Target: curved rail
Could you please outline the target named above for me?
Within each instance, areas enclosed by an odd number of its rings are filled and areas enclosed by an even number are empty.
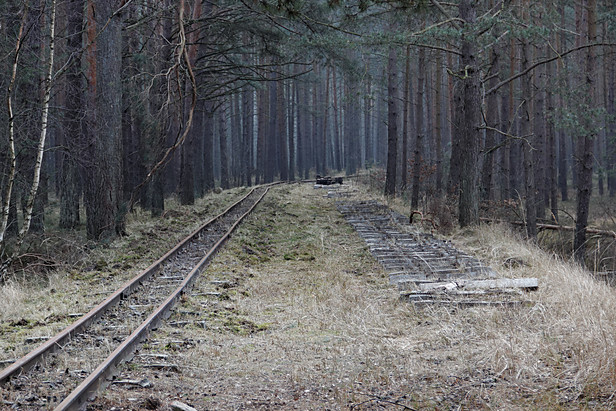
[[[0,384],[6,383],[11,377],[28,370],[42,361],[45,357],[58,349],[73,336],[81,332],[124,298],[131,294],[145,281],[159,272],[162,265],[177,254],[191,241],[207,228],[235,209],[261,186],[256,187],[221,213],[203,224],[150,266],[125,284],[79,319],[56,335],[0,372]],[[192,284],[204,267],[226,241],[239,224],[260,202],[273,184],[265,186],[264,191],[250,208],[243,214],[238,219],[191,271],[180,285],[123,343],[76,389],[58,405],[57,410],[79,409],[84,406],[88,396],[98,390],[105,378],[113,372],[113,368],[133,352],[134,348],[161,320],[168,312],[185,288]]]

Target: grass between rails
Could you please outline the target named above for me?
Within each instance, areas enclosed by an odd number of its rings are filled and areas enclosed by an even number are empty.
[[[154,388],[126,393],[111,391],[105,394],[106,404],[127,404],[127,397],[155,399],[162,405],[178,398],[200,409],[274,408],[279,409],[375,409],[381,407],[420,409],[612,409],[615,405],[613,394],[616,389],[616,328],[612,320],[616,315],[615,290],[590,278],[586,273],[528,244],[501,226],[484,226],[451,234],[455,244],[493,265],[504,277],[539,277],[540,290],[527,296],[535,305],[523,308],[473,308],[454,311],[440,307],[419,311],[398,300],[398,291],[390,287],[385,273],[372,259],[363,243],[335,209],[333,200],[322,197],[327,192],[306,185],[275,188],[217,257],[191,295],[186,296],[178,312],[202,310],[206,326],[164,327],[151,338],[162,341],[184,340],[189,347],[174,353],[173,360],[183,372],[165,376],[139,373],[155,382]],[[214,301],[203,299],[212,279],[231,279],[232,287],[220,289]],[[147,349],[168,351],[168,342]],[[173,314],[171,322],[182,316]],[[362,193],[363,187],[352,187]]]

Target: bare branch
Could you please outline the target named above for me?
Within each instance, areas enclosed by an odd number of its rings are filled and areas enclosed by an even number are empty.
[[[461,29],[461,27],[456,20],[453,19],[440,3],[436,0],[431,0],[431,3],[436,7],[437,7],[440,12],[446,17],[447,17],[448,21],[451,21],[453,26],[458,29]]]
[[[579,46],[566,51],[553,57],[542,60],[535,63],[531,65],[527,68],[521,72],[517,73],[502,81],[484,93],[487,95],[497,91],[501,87],[516,79],[525,75],[537,67],[551,62],[562,58],[571,53],[582,50],[587,48],[598,47],[612,47],[616,46],[616,43],[610,43],[602,42],[600,43],[592,43]]]

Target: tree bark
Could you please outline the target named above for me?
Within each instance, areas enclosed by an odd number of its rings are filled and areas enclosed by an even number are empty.
[[[66,112],[64,118],[64,150],[62,150],[61,166],[62,182],[60,186],[60,208],[59,227],[66,229],[74,229],[80,223],[79,212],[80,187],[79,182],[80,175],[78,162],[81,134],[82,101],[81,72],[80,65],[73,60],[66,73],[65,89],[66,97]],[[82,36],[83,12],[84,0],[72,0],[68,2],[67,11],[68,15],[66,52],[75,59],[82,46]]]
[[[574,257],[580,264],[585,265],[586,243],[586,233],[590,208],[590,199],[592,192],[592,179],[594,159],[593,149],[596,132],[592,113],[583,113],[583,128],[584,134],[578,138],[578,172],[576,229],[574,239]],[[584,73],[586,103],[591,110],[596,105],[595,96],[595,52],[592,47],[587,49]],[[587,18],[587,39],[589,43],[595,42],[597,37],[596,22],[596,0],[587,0],[586,4]]]
[[[227,120],[229,107],[227,101],[223,101],[217,113],[219,126],[218,128],[219,142],[220,164],[221,177],[220,178],[220,187],[223,189],[229,189],[229,173],[228,150],[228,145]]]
[[[285,92],[285,85],[283,80],[277,81],[276,96],[276,127],[275,127],[277,138],[277,160],[280,178],[281,181],[289,181],[289,167],[287,121],[287,114]]]
[[[479,155],[481,139],[478,128],[481,124],[481,101],[479,71],[476,59],[476,46],[468,31],[472,31],[476,20],[476,2],[472,0],[461,0],[459,6],[459,15],[463,22],[463,29],[461,40],[459,67],[458,73],[459,79],[455,95],[456,112],[454,116],[454,133],[458,135],[459,145],[456,150],[459,150],[458,158],[460,162],[459,170],[460,174],[459,207],[459,222],[462,227],[479,224],[478,204],[479,200],[478,184],[479,172]]]
[[[493,183],[495,150],[493,149],[496,143],[496,131],[489,129],[486,132],[482,173],[482,182],[481,186],[482,200],[486,201],[494,199],[492,187]],[[495,92],[487,96],[486,111],[486,115],[487,125],[495,129],[499,126],[498,97]],[[490,70],[488,71],[489,83],[490,88],[498,83],[498,77],[496,73],[499,69],[499,63],[500,57],[497,49],[492,49],[491,56]]]
[[[397,100],[398,96],[397,87],[397,56],[395,47],[390,47],[389,51],[388,66],[387,70],[388,76],[388,116],[387,139],[387,158],[386,175],[385,190],[384,194],[387,196],[395,196],[396,182],[398,131],[398,105]]]
[[[415,134],[413,163],[411,205],[411,210],[417,210],[419,203],[419,198],[421,177],[421,172],[423,160],[422,155],[424,148],[424,99],[426,87],[426,80],[425,76],[426,68],[426,63],[425,48],[420,48],[418,52],[418,70],[416,99],[415,110]]]
[[[41,118],[40,134],[36,154],[37,152],[34,168],[34,174],[32,182],[24,208],[24,221],[20,231],[18,243],[16,248],[19,249],[24,240],[26,234],[30,228],[38,190],[41,178],[41,173],[43,166],[43,159],[48,128],[48,120],[52,86],[52,77],[54,65],[55,30],[56,16],[56,1],[53,0],[51,7],[49,53],[47,64],[47,69],[44,84],[43,104]],[[43,204],[38,200],[39,206]]]
[[[551,85],[546,85],[546,126],[548,155],[547,156],[547,175],[546,182],[548,186],[549,201],[550,207],[550,217],[553,222],[558,222],[558,195],[556,159],[557,150],[556,147],[557,142],[555,133],[554,120],[555,107],[554,106],[554,98]],[[546,66],[546,76],[547,82],[554,78],[554,64],[549,62]],[[546,54],[550,47],[546,46]]]
[[[531,135],[531,129],[533,112],[531,107],[532,91],[531,87],[532,83],[532,77],[520,79],[523,103],[520,109],[520,135],[527,140],[522,142],[523,146],[522,149],[524,166],[525,186],[525,199],[526,227],[527,237],[533,240],[537,238],[536,217],[537,208],[536,203],[536,195],[534,158],[532,148],[534,140]],[[523,37],[520,42],[520,71],[526,70],[530,65],[530,46],[528,40]],[[522,3],[524,9],[523,14],[528,13],[528,0],[524,0]]]
[[[6,98],[8,117],[8,135],[9,145],[8,149],[9,171],[5,189],[2,196],[3,200],[2,209],[2,220],[0,226],[0,253],[4,253],[5,239],[9,224],[11,203],[16,204],[13,202],[14,194],[15,179],[17,166],[15,142],[13,103],[13,94],[17,73],[19,59],[23,40],[24,30],[27,19],[29,7],[28,3],[26,3],[23,11],[15,46],[15,52],[12,63],[12,70]]]
[[[88,163],[86,167],[85,199],[88,237],[96,240],[124,233],[124,216],[125,210],[121,210],[121,94],[121,50],[121,15],[113,16],[117,2],[112,0],[90,1],[87,6],[88,12],[87,34],[91,44],[88,50],[88,104],[91,113],[88,129]],[[97,33],[103,26],[105,29]]]
[[[408,145],[410,133],[411,99],[411,46],[406,46],[405,63],[405,68],[403,92],[403,114],[402,139],[401,162],[401,179],[400,188],[403,193],[407,190],[408,180]]]
[[[435,186],[437,198],[442,195],[443,187],[443,163],[442,134],[442,121],[443,117],[442,90],[443,83],[442,76],[442,53],[437,51],[436,54],[435,71],[435,110],[434,133],[434,137],[436,145],[435,149],[436,175],[436,184]]]

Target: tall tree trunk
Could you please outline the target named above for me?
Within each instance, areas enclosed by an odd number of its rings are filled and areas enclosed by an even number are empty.
[[[180,203],[184,205],[190,205],[194,204],[195,200],[194,173],[194,149],[196,137],[195,135],[201,131],[195,128],[191,128],[184,142],[181,147],[180,154],[179,192]]]
[[[242,168],[242,184],[248,186],[252,186],[252,168],[253,160],[252,155],[253,149],[254,127],[254,106],[253,108],[254,93],[251,88],[246,87],[242,92],[242,102],[243,108],[242,113],[243,117],[242,140],[241,150],[242,150],[241,164]]]
[[[606,153],[607,165],[607,184],[610,197],[614,197],[616,194],[616,110],[616,78],[614,66],[616,64],[615,53],[611,53],[604,57],[605,61],[605,67],[607,79],[606,84],[607,89],[606,96],[606,108],[608,116],[606,131],[607,131]]]
[[[472,0],[461,0],[459,6],[459,16],[463,22],[463,29],[461,39],[459,66],[460,79],[454,96],[456,108],[454,119],[454,133],[458,135],[459,143],[458,152],[460,179],[459,202],[459,222],[462,227],[478,224],[479,220],[479,194],[478,189],[479,167],[479,155],[481,139],[478,128],[481,123],[481,116],[480,73],[476,58],[477,53],[476,46],[471,35],[476,19],[476,2]]]
[[[576,228],[574,240],[574,254],[576,259],[580,264],[584,264],[586,251],[586,232],[588,221],[591,195],[592,191],[592,180],[594,157],[593,148],[596,135],[595,124],[593,124],[593,117],[591,113],[583,113],[584,134],[578,138],[578,181],[576,201],[577,205]],[[595,91],[595,52],[593,48],[589,48],[586,53],[584,72],[586,104],[591,109],[596,106]],[[587,18],[587,40],[589,44],[595,43],[597,37],[596,20],[596,0],[587,0],[586,4]]]
[[[483,200],[492,200],[494,197],[492,187],[493,183],[494,163],[495,153],[494,148],[496,144],[496,131],[487,128],[484,149],[484,158],[483,162],[481,191]],[[498,128],[499,122],[498,101],[498,97],[496,93],[492,93],[487,97],[486,110],[486,116],[487,126],[494,128]],[[499,69],[499,64],[500,56],[496,49],[492,49],[490,68],[488,73],[490,89],[498,83],[498,78],[497,73]]]
[[[323,112],[321,119],[320,130],[321,131],[318,142],[317,161],[317,172],[323,175],[327,173],[327,144],[329,108],[329,101],[330,97],[329,93],[330,89],[330,83],[329,68],[325,72],[326,78],[324,96],[323,95],[323,91],[321,88],[319,95],[319,104]]]
[[[401,180],[400,187],[403,194],[407,189],[408,181],[408,144],[410,132],[411,100],[411,46],[406,46],[405,65],[405,70],[403,92],[403,116],[402,139],[401,162]]]
[[[0,226],[0,257],[4,257],[4,251],[5,241],[9,227],[14,225],[8,223],[11,221],[11,209],[14,205],[16,211],[15,193],[15,178],[17,170],[17,157],[15,145],[15,130],[13,104],[13,93],[17,75],[18,64],[23,40],[24,30],[27,20],[29,5],[26,3],[19,28],[15,46],[15,53],[13,57],[11,74],[6,98],[8,119],[8,138],[9,142],[8,146],[8,158],[9,168],[6,182],[6,186],[2,195],[3,202],[2,207],[2,220]],[[15,222],[17,220],[15,211]]]
[[[332,165],[335,170],[342,170],[341,149],[340,122],[338,96],[339,91],[336,73],[337,72],[336,68],[331,68],[332,76],[332,94],[333,122],[332,126],[333,130],[333,160]],[[348,113],[344,112],[345,116]]]
[[[416,135],[414,143],[413,170],[412,176],[413,180],[412,184],[411,209],[416,210],[419,204],[419,198],[421,177],[422,161],[423,163],[422,155],[424,148],[424,99],[426,87],[426,78],[425,80],[426,65],[425,48],[420,48],[418,52],[418,70],[416,99],[415,110],[415,129]]]
[[[41,118],[40,135],[36,152],[36,161],[35,159],[33,178],[24,208],[24,220],[22,228],[20,231],[17,249],[19,249],[33,221],[34,208],[36,203],[38,211],[36,218],[36,231],[42,231],[43,227],[43,216],[42,203],[41,199],[37,199],[37,194],[41,180],[41,175],[43,167],[43,160],[48,129],[48,120],[52,86],[52,77],[54,65],[54,58],[56,14],[56,1],[52,0],[51,9],[49,51],[46,74],[44,81],[43,104]]]
[[[124,233],[124,215],[125,210],[121,210],[121,102],[121,38],[121,19],[119,15],[112,18],[117,1],[110,0],[90,1],[87,6],[88,13],[87,34],[90,45],[86,53],[88,62],[88,105],[90,114],[88,130],[88,163],[86,167],[85,204],[87,220],[87,234],[90,239],[98,239]],[[106,24],[105,30],[98,32]]]
[[[268,136],[267,121],[269,114],[268,110],[269,106],[267,98],[267,90],[264,88],[257,90],[257,125],[258,129],[257,153],[257,168],[256,183],[257,185],[262,182],[266,182],[267,154],[267,140]]]
[[[550,216],[553,222],[558,222],[558,192],[556,166],[556,152],[557,154],[555,129],[553,120],[555,111],[553,94],[551,84],[546,84],[546,126],[548,155],[547,156],[547,176],[546,180],[548,187],[550,210]],[[548,63],[546,67],[546,77],[549,82],[554,76],[554,63]],[[548,56],[549,46],[546,46],[546,54]]]
[[[395,47],[390,47],[389,51],[388,66],[387,70],[388,76],[388,117],[387,140],[387,161],[385,189],[384,195],[388,196],[395,196],[396,182],[398,138],[398,105],[397,100],[398,96],[397,85],[397,56]]]
[[[287,95],[286,99],[287,103],[287,125],[288,157],[288,181],[295,181],[296,161],[295,134],[297,115],[296,117],[297,100],[297,95],[296,91],[297,87],[297,82],[293,82],[288,84],[287,91]]]
[[[436,164],[436,194],[439,198],[442,194],[443,188],[443,160],[442,137],[442,120],[443,116],[442,91],[443,82],[442,77],[442,54],[437,51],[436,54],[435,71],[435,107],[434,136],[436,144],[436,156],[435,160]]]
[[[374,145],[373,139],[372,124],[373,109],[372,96],[372,86],[369,79],[366,83],[366,94],[364,98],[364,136],[365,158],[365,162],[364,167],[375,162]]]
[[[545,108],[545,85],[546,81],[545,74],[545,64],[534,69],[533,80],[534,89],[533,98],[533,110],[532,135],[533,145],[535,150],[533,150],[535,169],[535,200],[537,209],[536,214],[538,219],[545,220],[546,201],[549,197],[546,181],[547,175],[547,160]],[[535,60],[543,58],[541,49],[535,49]]]
[[[277,118],[283,114],[277,112],[278,107],[277,100],[278,95],[277,91],[279,87],[278,82],[274,80],[272,72],[268,85],[268,103],[269,107],[268,112],[266,150],[265,183],[269,183],[273,181],[275,176],[279,170],[278,157],[278,150],[279,140],[277,137]]]
[[[354,79],[346,79],[347,84],[346,89],[345,128],[344,136],[346,161],[346,174],[349,176],[357,173],[357,169],[361,161],[361,115],[360,104],[357,98],[358,85]]]
[[[225,99],[220,106],[217,113],[218,115],[218,122],[219,126],[218,128],[219,142],[220,164],[220,187],[223,189],[229,189],[229,172],[228,149],[227,119],[229,110],[228,103]]]
[[[285,92],[285,86],[284,81],[280,80],[277,83],[276,94],[277,92],[276,101],[277,105],[276,110],[277,113],[276,118],[276,124],[275,131],[276,129],[278,152],[277,159],[280,176],[281,181],[289,181],[289,175],[288,153],[287,114]]]
[[[79,223],[79,203],[80,193],[79,176],[80,176],[78,163],[81,134],[82,101],[81,72],[80,65],[73,61],[66,71],[66,110],[64,118],[64,147],[61,164],[63,181],[60,187],[60,208],[59,227],[66,229],[74,229]],[[82,46],[82,32],[84,0],[70,0],[67,6],[68,19],[66,51],[68,55],[76,56]]]
[[[523,101],[520,110],[520,134],[528,141],[523,141],[523,145],[522,149],[523,155],[525,182],[525,196],[526,230],[528,238],[535,240],[537,235],[536,220],[536,214],[537,210],[536,201],[536,194],[534,158],[532,149],[535,139],[531,137],[531,131],[533,111],[531,106],[532,92],[531,88],[532,82],[532,78],[524,78],[520,80]],[[521,72],[525,70],[530,66],[530,46],[527,38],[523,38],[520,43],[520,54],[521,56],[520,67]],[[528,13],[528,0],[523,0],[522,4],[524,9],[523,14]],[[530,19],[525,15],[527,21]]]

